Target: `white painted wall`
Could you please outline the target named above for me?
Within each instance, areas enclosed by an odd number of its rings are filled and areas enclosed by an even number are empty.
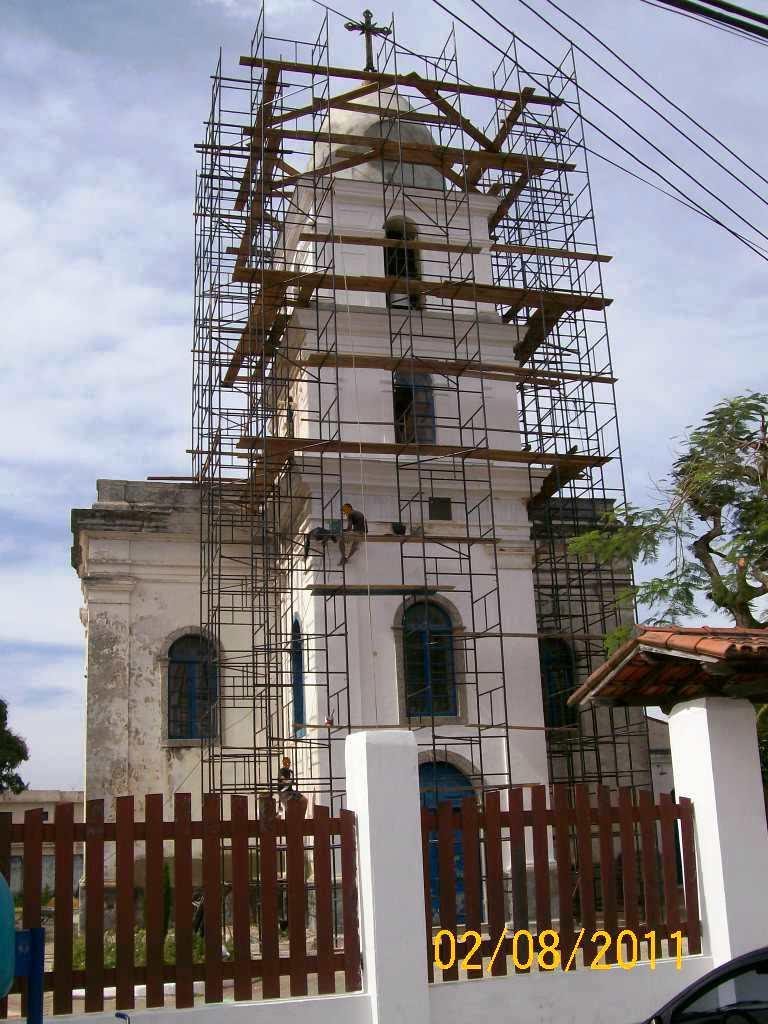
[[[676,797],[688,796],[694,804],[699,885],[702,916],[704,949],[710,952],[716,965],[766,944],[768,937],[768,890],[764,882],[768,871],[768,839],[757,740],[755,707],[750,701],[716,697],[680,703],[671,710],[669,724]]]

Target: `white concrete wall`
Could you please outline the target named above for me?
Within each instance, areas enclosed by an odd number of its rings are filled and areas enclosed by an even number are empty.
[[[768,891],[764,882],[768,868],[768,838],[757,740],[755,707],[750,701],[716,697],[684,702],[672,708],[669,721],[676,797],[689,796],[694,806],[698,872],[704,949],[711,954],[716,965],[766,944],[768,912]]]

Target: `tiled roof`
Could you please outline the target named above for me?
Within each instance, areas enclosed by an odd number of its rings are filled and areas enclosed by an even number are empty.
[[[768,628],[755,630],[732,627],[672,627],[637,627],[637,633],[591,674],[569,699],[570,704],[588,703],[591,699],[600,703],[651,706],[669,706],[680,701],[715,695],[738,697],[747,696],[755,700],[768,700]]]

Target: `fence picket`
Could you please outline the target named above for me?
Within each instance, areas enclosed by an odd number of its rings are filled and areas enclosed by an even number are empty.
[[[163,967],[164,963],[164,912],[165,908],[163,838],[163,794],[148,794],[145,798],[144,810],[145,826],[145,888],[144,911],[146,962],[146,1007],[162,1007],[164,1003]]]
[[[576,831],[579,875],[578,877],[581,924],[585,930],[585,937],[582,945],[585,964],[592,964],[596,950],[591,938],[596,928],[596,920],[594,894],[594,871],[592,837],[591,810],[589,791],[586,785],[581,784],[576,786],[574,791],[576,818]]]
[[[524,810],[523,789],[517,788],[509,791],[510,838],[511,852],[511,866],[512,921],[514,932],[529,931],[528,891],[524,823]],[[518,961],[525,963],[531,951],[518,938]],[[519,972],[517,965],[514,969]]]
[[[676,823],[676,808],[672,795],[663,792],[659,797],[661,829],[662,871],[664,891],[664,915],[665,931],[667,936],[680,928],[679,899],[677,877]]]
[[[681,839],[686,913],[686,932],[688,940],[688,950],[691,955],[701,953],[701,935],[698,893],[694,826],[694,808],[689,798],[681,797],[680,802]]]
[[[451,803],[441,803],[437,810],[439,869],[440,927],[455,935],[457,931],[457,897],[455,863],[455,830],[453,824],[453,807]],[[443,980],[458,980],[458,957],[452,965],[442,971]]]
[[[536,929],[538,934],[551,927],[551,889],[550,882],[548,828],[547,823],[546,788],[542,785],[536,785],[531,788],[531,797],[534,867],[535,899]]]
[[[262,993],[265,998],[280,997],[279,929],[277,865],[277,855],[274,816],[260,816],[259,825],[260,893],[260,943],[262,963]]]
[[[53,1014],[72,1013],[73,898],[74,844],[74,805],[69,803],[57,805],[54,816],[55,832],[55,858],[54,963]]]
[[[334,942],[333,937],[333,897],[332,886],[330,820],[328,807],[315,805],[313,812],[314,830],[313,855],[313,865],[315,885],[316,939],[318,969],[318,994],[329,994],[335,992],[335,971],[333,961]]]
[[[236,1001],[252,999],[250,925],[250,877],[248,839],[248,797],[243,795],[233,795],[230,802],[232,891],[231,906],[234,952],[234,996]]]
[[[599,831],[599,849],[601,886],[603,905],[603,929],[611,935],[616,935],[618,931],[618,922],[616,880],[616,864],[614,854],[613,820],[610,790],[603,786],[599,786],[597,796]],[[606,953],[606,962],[616,962],[615,943],[611,943]]]
[[[85,916],[85,1012],[103,1011],[104,1001],[103,993],[104,987],[104,801],[97,799],[86,800],[85,893],[86,897]]]
[[[116,894],[116,1003],[117,1009],[133,1009],[135,1004],[134,993],[135,959],[134,866],[134,796],[128,795],[116,798],[115,812],[116,830],[115,850]]]
[[[499,791],[486,792],[484,801],[485,817],[485,835],[486,879],[488,908],[487,912],[491,947],[495,951],[505,930],[506,914],[504,902],[503,866],[502,853],[502,829]],[[502,942],[500,950],[491,967],[491,974],[495,976],[507,974],[506,951],[506,942]]]
[[[554,847],[558,888],[559,932],[562,955],[562,968],[566,969],[574,945],[573,887],[569,816],[568,788],[563,785],[554,785],[553,792]]]
[[[360,941],[358,907],[358,892],[356,868],[356,858],[355,814],[347,809],[342,809],[340,813],[342,883],[344,945],[345,985],[346,991],[357,991],[362,987]]]
[[[461,807],[462,847],[464,862],[464,881],[465,923],[466,929],[481,933],[482,919],[482,883],[480,863],[480,838],[478,808],[476,798],[472,795],[463,798]],[[482,972],[470,971],[467,975],[469,979],[482,977]]]
[[[290,981],[290,994],[294,996],[307,994],[306,937],[306,897],[304,863],[303,812],[301,802],[297,800],[287,802],[285,819],[286,829],[286,859]]]
[[[222,932],[221,909],[220,809],[219,796],[214,793],[208,793],[203,796],[202,818],[203,822],[202,867],[205,936],[204,997],[206,1003],[221,1002],[223,997],[221,950]]]
[[[649,931],[658,933],[661,921],[659,884],[657,860],[657,826],[653,796],[649,790],[641,790],[639,794],[639,806],[641,841],[642,871],[646,926]],[[654,952],[657,956],[661,954],[661,948],[657,937],[654,944],[656,948]]]
[[[619,809],[623,904],[624,910],[624,927],[637,933],[639,929],[639,914],[637,884],[637,870],[632,793],[631,789],[621,788],[619,792]]]
[[[193,907],[191,817],[191,796],[187,793],[175,793],[174,798],[174,929],[176,958],[175,967],[175,1004],[177,1008],[189,1008],[194,1006],[193,939]]]

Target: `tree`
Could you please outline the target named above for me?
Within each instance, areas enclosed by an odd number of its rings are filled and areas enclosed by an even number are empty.
[[[8,714],[6,702],[0,699],[0,794],[10,790],[13,793],[19,793],[26,789],[26,784],[15,770],[21,763],[28,760],[29,755],[26,742],[9,729],[7,722]]]
[[[668,477],[659,485],[660,503],[644,510],[628,504],[608,510],[597,528],[570,540],[569,549],[574,555],[602,562],[616,560],[654,564],[670,550],[665,571],[618,596],[618,604],[631,596],[657,614],[646,621],[654,625],[677,623],[681,618],[705,614],[698,606],[701,596],[730,616],[737,627],[758,628],[768,627],[768,614],[756,604],[768,591],[768,394],[749,393],[719,402],[695,428],[690,427]],[[606,649],[615,649],[632,631],[625,625],[607,637]]]

